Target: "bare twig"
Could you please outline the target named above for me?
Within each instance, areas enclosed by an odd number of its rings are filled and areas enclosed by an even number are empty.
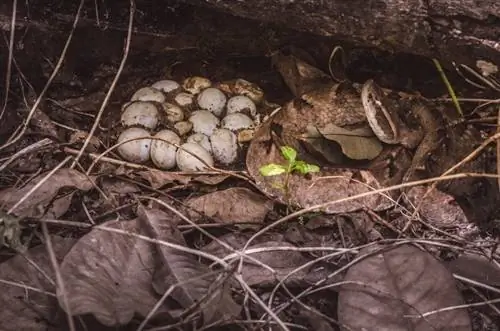
[[[28,125],[35,113],[38,107],[45,95],[52,82],[56,76],[61,67],[70,44],[80,16],[83,5],[85,1],[81,0],[75,16],[72,28],[69,34],[60,56],[56,65],[52,73],[44,87],[32,107],[26,119],[20,132],[6,143],[0,146],[0,151],[12,145],[18,141],[23,136],[27,129]]]
[[[24,148],[8,158],[0,167],[0,172],[4,170],[7,166],[13,162],[18,158],[29,153],[33,152],[48,146],[52,144],[52,140],[48,138],[44,138],[44,139],[37,142]]]
[[[46,223],[42,223],[41,226],[44,237],[45,238],[47,251],[55,274],[57,287],[58,288],[63,300],[67,317],[69,328],[72,331],[76,330],[74,323],[73,316],[67,293],[65,289],[64,283],[56,257],[52,245],[52,241],[50,237]]]
[[[51,176],[65,165],[71,158],[71,156],[69,156],[60,163],[53,169],[42,179],[35,185],[13,206],[8,210],[7,214],[12,214],[14,210],[20,206],[27,199],[41,186],[48,181]]]
[[[15,34],[15,28],[17,8],[17,0],[13,0],[12,7],[11,29],[9,39],[9,52],[8,56],[6,73],[5,82],[5,87],[4,100],[0,114],[0,120],[2,119],[7,106],[9,94],[11,77],[12,71],[12,66],[13,54]]]
[[[119,79],[126,63],[128,57],[131,41],[133,30],[134,15],[136,9],[135,0],[130,0],[129,19],[128,29],[124,52],[120,65],[116,74],[104,99],[99,110],[95,119],[92,127],[87,137],[73,163],[70,168],[73,168],[77,164],[79,160],[89,143],[99,125],[100,120],[105,109],[109,101]]]

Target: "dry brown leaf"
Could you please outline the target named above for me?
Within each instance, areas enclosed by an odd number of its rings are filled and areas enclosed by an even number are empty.
[[[109,326],[123,325],[128,323],[136,313],[144,318],[157,302],[158,297],[151,287],[152,275],[155,266],[154,261],[154,247],[146,241],[133,237],[100,229],[94,228],[91,232],[82,237],[73,247],[65,257],[61,265],[61,275],[64,280],[70,307],[73,315],[93,314],[100,323]],[[135,219],[131,221],[112,221],[101,225],[134,233],[145,234]],[[60,291],[57,294],[60,306],[65,308]],[[168,314],[167,307],[163,306],[158,312]]]
[[[303,307],[300,307],[297,316],[298,317],[306,319],[314,331],[334,331],[334,329],[330,324],[324,317],[317,313],[313,310],[309,308],[307,309]]]
[[[161,295],[168,291],[171,286],[176,286],[171,295],[183,308],[195,308],[199,304],[203,314],[203,323],[210,324],[220,319],[225,320],[233,318],[239,315],[241,307],[234,302],[231,298],[226,275],[215,275],[208,267],[200,263],[196,256],[177,249],[157,244],[157,254],[153,285],[156,292]],[[152,238],[169,242],[181,246],[186,246],[183,236],[175,227],[169,225],[169,220],[158,217],[160,213],[152,212],[141,205],[138,210],[139,219],[144,224]]]
[[[245,282],[252,286],[272,286],[287,276],[292,271],[311,260],[298,251],[288,250],[286,248],[295,248],[296,246],[285,240],[283,235],[279,234],[271,234],[273,235],[264,236],[248,247],[248,249],[263,248],[273,248],[282,247],[286,250],[272,250],[263,252],[252,253],[251,256],[274,270],[273,272],[263,267],[248,259],[244,260],[242,271],[242,276]],[[296,272],[286,279],[285,284],[311,284],[327,276],[331,271],[326,268],[311,271],[316,267],[312,266],[308,267]],[[220,237],[218,239],[228,244],[236,250],[242,249],[250,236],[240,233],[230,233]],[[201,249],[204,251],[222,258],[231,253],[229,250],[223,247],[215,240]]]
[[[344,281],[353,283],[342,285],[339,295],[338,314],[339,322],[347,327],[342,330],[408,330],[433,331],[437,330],[462,331],[471,331],[471,323],[466,309],[456,309],[437,313],[421,318],[420,314],[426,313],[442,308],[463,304],[463,300],[457,288],[453,277],[440,262],[431,255],[412,245],[408,244],[392,248],[380,253],[375,253],[376,247],[371,250],[364,249],[359,256],[368,255],[363,260],[349,268]]]
[[[326,126],[318,129],[318,130],[324,138],[337,142],[341,146],[343,154],[351,159],[358,160],[371,160],[377,157],[382,151],[383,147],[380,141],[371,131],[365,128],[349,130],[330,123]]]
[[[311,91],[321,86],[327,82],[331,82],[331,77],[312,65],[300,59],[293,54],[289,55],[286,55],[281,52],[276,52],[272,58],[273,63],[277,68],[291,92],[297,97],[299,97],[303,94]]]
[[[57,301],[55,297],[55,285],[48,280],[31,264],[22,255],[18,255],[0,264],[0,280],[17,283],[19,286],[10,285],[2,282],[0,284],[0,305],[2,308],[0,311],[0,330],[18,330],[41,331],[46,330],[50,323],[54,326],[54,316],[57,310]],[[35,262],[38,267],[42,270],[55,282],[55,276],[53,270],[45,245],[42,245],[29,249],[25,254],[30,260]],[[54,236],[51,237],[53,249],[57,259],[60,261],[76,241],[71,238],[65,238]],[[30,287],[53,294],[53,296],[35,291],[28,288]]]
[[[154,189],[158,189],[168,184],[178,183],[181,184],[188,184],[194,181],[197,182],[209,185],[216,185],[220,183],[229,177],[229,175],[219,174],[221,175],[203,175],[189,174],[189,175],[177,172],[162,171],[155,169],[148,169],[150,170],[139,172],[138,175],[149,182]]]
[[[438,190],[433,190],[428,193],[428,187],[420,186],[414,186],[406,193],[411,202],[416,206],[420,206],[419,211],[421,215],[431,224],[439,228],[448,228],[468,226],[471,223],[469,223],[465,214],[456,201],[451,195],[444,193]]]
[[[188,175],[181,174],[174,172],[163,171],[155,169],[149,169],[149,170],[137,172],[139,176],[149,182],[153,189],[158,189],[166,185],[175,183],[186,184],[192,181],[192,176]]]
[[[75,192],[71,192],[68,194],[66,194],[59,198],[54,199],[46,213],[45,216],[46,217],[50,219],[57,219],[66,213],[66,211],[70,208],[72,200],[73,197]]]
[[[87,191],[93,188],[92,182],[85,174],[73,169],[65,168],[57,171],[39,187],[21,204],[11,213],[20,217],[37,217],[42,216],[46,207],[58,193],[61,188],[68,187],[76,188],[83,191]],[[7,210],[15,205],[19,201],[36,185],[46,176],[46,172],[36,177],[26,185],[20,188],[8,188],[0,191],[0,205]]]
[[[447,262],[446,265],[450,272],[482,283],[494,286],[500,286],[500,267],[492,261],[486,257],[481,255],[470,253],[463,253],[456,259]]]
[[[123,195],[125,194],[141,192],[141,188],[136,184],[129,181],[123,180],[119,178],[103,178],[100,187],[104,191],[106,195]]]
[[[218,222],[227,224],[240,223],[263,223],[267,213],[273,209],[273,203],[265,197],[246,188],[240,188],[236,187],[227,189],[222,191],[218,191],[190,199],[186,203],[192,210],[188,213],[192,220],[197,220],[202,217],[200,214],[213,218]]]

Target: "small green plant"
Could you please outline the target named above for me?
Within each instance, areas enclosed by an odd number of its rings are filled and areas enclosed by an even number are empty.
[[[288,146],[284,146],[280,148],[281,153],[287,162],[286,164],[278,164],[272,163],[262,166],[259,170],[261,175],[265,177],[274,176],[285,174],[285,180],[283,185],[279,185],[279,188],[284,189],[285,195],[285,199],[288,200],[289,196],[289,177],[293,172],[297,172],[303,175],[306,175],[310,173],[318,172],[320,169],[317,165],[309,164],[301,160],[297,160],[297,151],[292,147]]]
[[[315,172],[317,172],[320,170],[317,165],[309,164],[301,160],[297,160],[297,154],[296,150],[292,147],[288,146],[283,146],[280,150],[287,163],[286,165],[272,163],[262,166],[259,170],[262,176],[274,176],[284,174],[290,174],[294,172],[298,172],[304,175]]]

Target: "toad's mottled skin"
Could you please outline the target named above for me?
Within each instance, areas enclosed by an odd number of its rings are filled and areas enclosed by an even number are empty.
[[[302,134],[307,131],[310,124],[320,128],[332,123],[339,127],[352,129],[369,128],[379,140],[387,144],[398,144],[410,149],[416,149],[412,161],[405,165],[396,165],[406,167],[406,169],[401,169],[405,181],[412,179],[415,170],[420,167],[430,153],[438,146],[439,140],[438,131],[440,123],[427,106],[418,100],[395,102],[388,99],[382,89],[370,80],[361,87],[351,83],[329,84],[303,95],[287,105],[285,109],[276,115],[273,120],[274,136],[279,145],[289,145],[300,151],[301,147],[299,141]],[[404,120],[409,117],[414,117],[418,123],[415,129],[411,129]],[[302,159],[311,162],[316,162],[325,166],[322,161],[315,160],[312,155],[302,155]],[[349,166],[348,160],[339,159],[338,163]],[[401,112],[411,112],[413,116],[401,116]]]

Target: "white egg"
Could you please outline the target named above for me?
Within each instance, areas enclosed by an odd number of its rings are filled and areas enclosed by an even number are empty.
[[[152,136],[150,134],[147,130],[140,128],[128,128],[122,132],[118,138],[117,142],[120,143],[128,140],[137,138],[146,137],[145,139],[138,139],[121,144],[118,148],[118,151],[122,157],[126,160],[131,162],[142,163],[148,161],[150,157],[151,139],[147,138]]]
[[[158,109],[154,103],[147,101],[136,101],[128,104],[124,109],[121,116],[121,122],[124,127],[128,127],[138,125],[151,130],[155,129],[158,124],[159,120],[159,114]]]
[[[227,105],[227,114],[237,113],[245,111],[245,110],[249,112],[249,114],[253,117],[255,117],[257,113],[256,105],[255,104],[249,97],[243,95],[239,95],[233,97],[228,100]]]
[[[203,90],[211,86],[212,84],[210,80],[206,78],[197,76],[192,76],[194,77],[189,77],[184,80],[182,85],[185,90],[193,94],[197,94],[201,92]]]
[[[167,120],[171,123],[176,123],[182,121],[184,118],[184,113],[182,109],[178,106],[170,103],[164,102],[166,103],[162,103],[162,106],[166,115]]]
[[[171,80],[159,80],[150,86],[161,91],[165,93],[168,93],[179,88],[180,88],[180,84],[175,81]]]
[[[206,135],[210,137],[215,129],[220,123],[219,119],[213,114],[209,111],[205,110],[199,110],[194,112],[193,112],[189,120],[193,125],[193,131],[196,133],[201,133]]]
[[[176,129],[180,136],[184,136],[189,133],[193,129],[193,125],[191,122],[187,121],[182,121],[174,124],[174,128]]]
[[[213,156],[217,161],[223,164],[228,165],[236,161],[238,154],[237,136],[234,133],[227,129],[216,129],[213,134],[210,138]]]
[[[193,143],[197,143],[200,145],[209,152],[211,152],[212,151],[210,142],[209,137],[201,133],[195,133],[191,135],[186,139],[186,142]]]
[[[234,92],[237,94],[243,95],[249,97],[254,103],[258,104],[262,101],[264,97],[264,93],[262,89],[257,85],[246,80],[242,79],[237,79],[234,84]]]
[[[135,92],[131,99],[131,101],[138,101],[136,100],[145,101],[152,101],[156,102],[163,103],[166,99],[165,95],[159,90],[151,87],[143,87]]]
[[[203,170],[208,168],[200,159],[210,166],[214,166],[214,161],[210,153],[206,150],[200,145],[196,143],[185,143],[177,150],[176,159],[177,165],[181,171],[190,171]],[[196,155],[197,157],[193,156],[192,154]]]
[[[159,138],[163,140],[152,140],[150,155],[152,161],[158,168],[168,170],[174,168],[176,165],[176,153],[178,148],[172,144],[180,145],[181,139],[176,133],[170,130],[162,130],[152,137]]]
[[[227,99],[224,93],[218,89],[214,88],[207,88],[198,95],[197,100],[198,106],[202,109],[208,110],[218,117],[222,115],[224,108]]]
[[[239,130],[251,128],[254,124],[251,118],[244,114],[240,113],[234,113],[228,115],[222,119],[221,126],[232,131],[237,131]]]
[[[194,95],[190,93],[182,92],[181,92],[177,94],[174,99],[177,104],[182,107],[189,106],[193,104],[194,100]]]

